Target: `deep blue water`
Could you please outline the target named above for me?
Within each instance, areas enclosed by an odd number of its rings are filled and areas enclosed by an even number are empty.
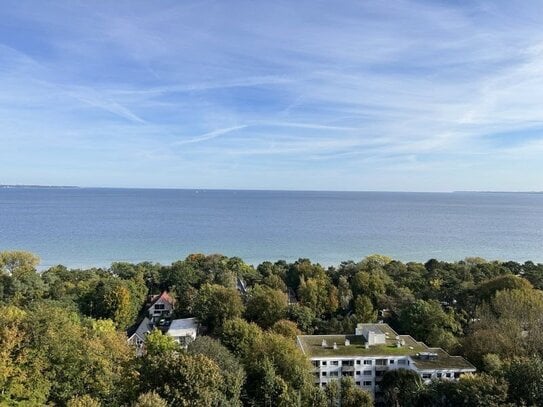
[[[380,253],[405,261],[425,261],[430,258],[458,260],[468,256],[480,256],[489,259],[543,261],[543,194],[329,192],[108,189],[0,189],[0,250],[22,249],[34,252],[42,258],[42,268],[58,263],[70,266],[108,265],[113,261],[137,262],[147,260],[168,263],[194,252],[217,253],[240,257],[253,265],[265,260],[309,258],[327,266],[349,259],[358,260],[369,254]]]

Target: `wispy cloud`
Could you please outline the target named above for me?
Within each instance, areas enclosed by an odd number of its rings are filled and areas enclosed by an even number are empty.
[[[189,1],[181,3],[134,1],[128,9],[120,3],[96,4],[57,2],[46,6],[12,0],[0,12],[0,18],[6,23],[0,47],[0,173],[9,174],[12,183],[48,178],[47,183],[94,184],[184,186],[250,186],[323,189],[375,189],[375,180],[382,180],[382,190],[407,186],[413,189],[466,189],[479,185],[479,189],[543,189],[527,173],[543,173],[543,162],[532,152],[541,150],[543,135],[543,50],[542,7],[536,0],[513,5],[506,1],[442,2],[395,0],[384,3],[349,1],[340,3],[279,1],[260,4],[249,2]],[[501,164],[516,174],[505,181],[492,170]],[[525,155],[519,170],[513,165]],[[33,168],[20,164],[33,159]],[[436,177],[430,184],[425,171]]]
[[[193,138],[176,141],[171,144],[172,146],[176,146],[189,144],[202,142],[204,141],[211,140],[234,131],[243,129],[247,127],[246,125],[237,126],[214,130]]]

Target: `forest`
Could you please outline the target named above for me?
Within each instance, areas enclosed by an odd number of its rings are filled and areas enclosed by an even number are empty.
[[[490,261],[475,257],[452,263],[433,259],[425,263],[397,261],[382,255],[371,255],[360,261],[346,261],[334,267],[324,267],[309,260],[264,262],[254,267],[233,256],[194,254],[168,265],[146,262],[137,264],[115,263],[105,268],[70,269],[61,265],[38,271],[39,258],[23,251],[0,251],[0,406],[61,406],[78,407],[119,406],[141,407],[182,406],[372,406],[371,396],[346,377],[324,390],[314,386],[309,360],[296,345],[297,334],[352,333],[357,323],[383,320],[399,332],[455,355],[462,355],[477,367],[477,372],[455,381],[437,380],[426,386],[410,370],[387,371],[381,385],[386,406],[542,406],[543,398],[543,264]],[[127,329],[142,319],[149,296],[166,291],[176,300],[175,317],[197,317],[205,330],[186,350],[156,329],[146,337],[144,356],[138,356],[127,341]],[[236,289],[238,279],[246,284],[246,293]]]

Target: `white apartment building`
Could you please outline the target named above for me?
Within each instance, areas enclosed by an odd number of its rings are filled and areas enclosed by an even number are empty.
[[[351,376],[358,386],[371,393],[377,400],[380,396],[379,383],[386,370],[402,368],[416,371],[426,383],[434,379],[458,379],[462,374],[476,371],[475,367],[463,358],[459,356],[452,356],[440,348],[431,348],[407,335],[399,335],[387,324],[358,324],[354,335],[300,335],[297,339],[298,344],[302,350],[310,359],[314,367],[315,384],[324,388],[330,381],[339,379],[343,376]]]

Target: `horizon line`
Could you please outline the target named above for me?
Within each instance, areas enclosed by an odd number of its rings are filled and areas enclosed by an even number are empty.
[[[197,191],[234,191],[287,192],[315,192],[354,193],[358,192],[377,193],[409,193],[440,194],[468,193],[507,194],[542,194],[543,191],[527,190],[512,191],[502,190],[455,190],[433,191],[405,190],[339,190],[317,189],[289,189],[259,188],[231,188],[227,187],[219,188],[205,187],[201,188],[195,187],[165,187],[119,186],[89,186],[67,185],[53,185],[31,184],[0,184],[0,189],[99,189],[146,190],[174,190]]]

